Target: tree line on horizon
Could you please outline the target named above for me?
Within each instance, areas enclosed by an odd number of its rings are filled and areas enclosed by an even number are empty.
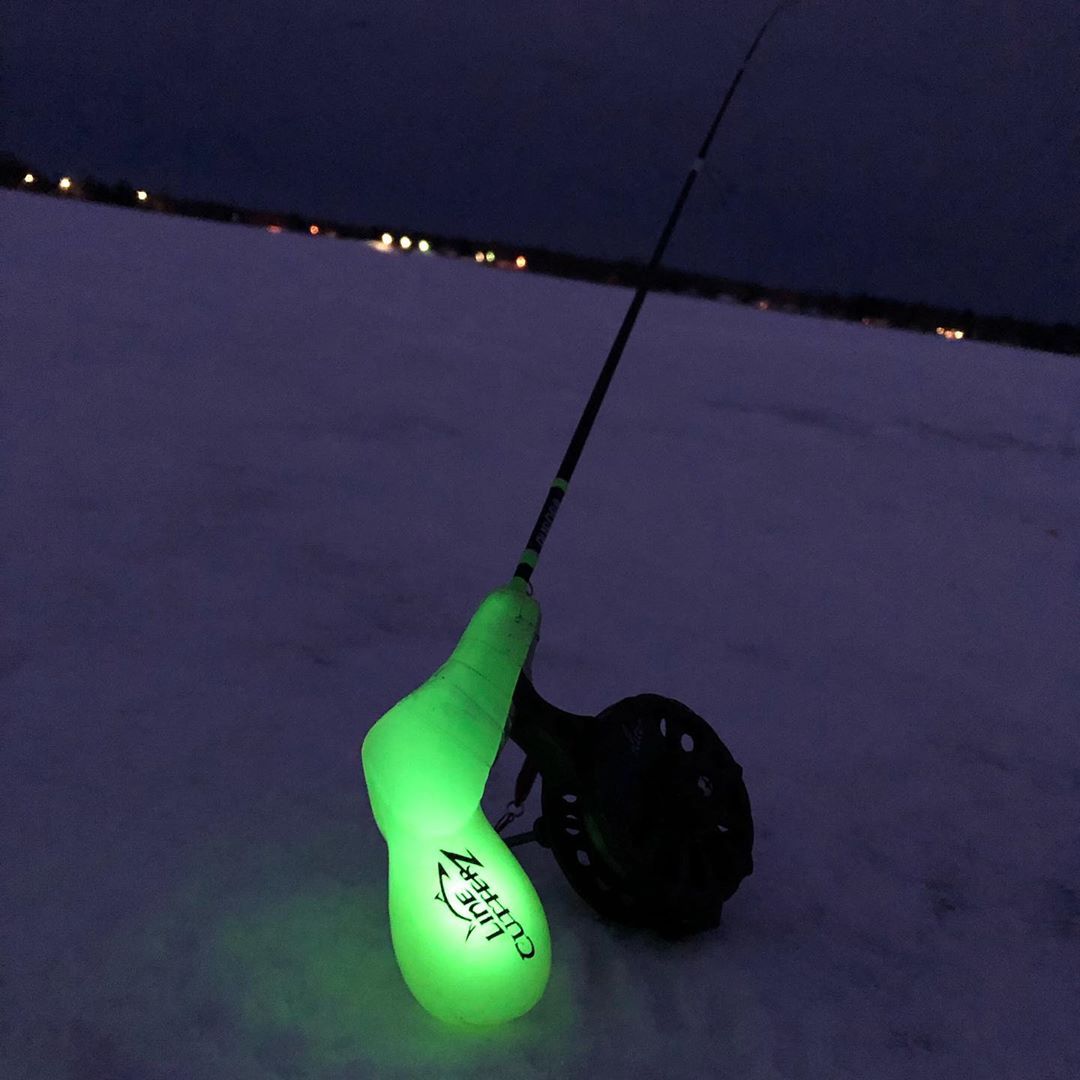
[[[811,293],[661,267],[653,281],[653,289],[713,299],[722,299],[766,309],[833,318],[875,327],[887,327],[930,333],[961,330],[963,338],[1080,356],[1080,325],[1061,322],[1050,324],[1005,316],[859,294],[831,294]],[[0,156],[0,183],[1,187],[144,210],[177,214],[213,221],[308,233],[315,223],[319,235],[368,241],[380,239],[387,231],[386,226],[361,225],[316,219],[295,213],[245,208],[212,201],[179,198],[160,192],[143,192],[123,180],[111,183],[91,177],[71,179],[70,189],[61,190],[60,179],[37,170],[11,154]],[[524,254],[530,271],[599,283],[635,287],[642,279],[646,267],[631,260],[606,260],[537,248],[519,248],[462,237],[425,235],[433,252],[446,256],[473,258],[477,251],[495,251],[497,265]]]

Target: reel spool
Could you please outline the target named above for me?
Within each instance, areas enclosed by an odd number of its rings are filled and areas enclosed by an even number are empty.
[[[753,821],[741,768],[707,721],[680,702],[659,695],[645,694],[621,700],[593,718],[564,712],[543,700],[524,674],[515,693],[510,735],[527,754],[526,770],[536,767],[542,780],[542,815],[534,828],[535,839],[550,848],[571,885],[602,917],[629,926],[646,927],[670,938],[713,928],[720,922],[722,907],[752,869]]]

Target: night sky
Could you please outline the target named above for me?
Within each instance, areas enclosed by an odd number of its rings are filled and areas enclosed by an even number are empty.
[[[173,193],[389,227],[548,247],[604,257],[645,259],[721,96],[773,0],[562,0],[435,5],[429,1],[211,0],[79,3],[41,0],[4,7],[0,147],[51,173],[64,171]],[[857,292],[1053,322],[1080,322],[1080,6],[1072,0],[805,0],[775,22],[741,86],[669,253],[668,264],[773,286],[824,292]]]

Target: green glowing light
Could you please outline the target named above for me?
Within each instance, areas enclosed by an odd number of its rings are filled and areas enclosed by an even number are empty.
[[[546,917],[532,883],[479,808],[489,772],[501,745],[512,695],[539,621],[539,607],[517,579],[486,596],[448,660],[428,681],[389,710],[370,731],[363,744],[363,767],[374,817],[387,843],[389,855],[389,913],[394,950],[405,982],[422,1006],[440,1019],[476,1024],[497,1023],[522,1015],[541,998],[550,972],[550,940]]]

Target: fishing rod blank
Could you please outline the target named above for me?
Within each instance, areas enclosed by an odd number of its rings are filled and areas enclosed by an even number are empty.
[[[528,583],[536,566],[545,541],[553,522],[644,302],[653,285],[658,268],[697,178],[703,170],[706,157],[719,127],[748,65],[770,25],[783,9],[792,5],[798,0],[783,0],[770,14],[759,30],[729,86],[694,160],[659,238],[574,432],[513,576]]]

